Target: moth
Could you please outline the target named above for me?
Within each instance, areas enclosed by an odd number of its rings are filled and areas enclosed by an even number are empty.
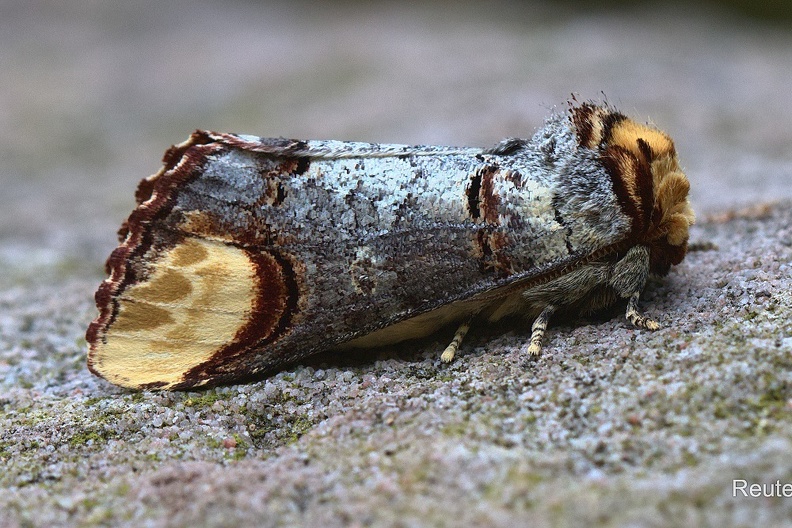
[[[626,300],[626,318],[637,327],[655,330],[660,325],[639,313],[638,300],[650,274],[664,275],[684,258],[693,214],[688,198],[689,185],[669,136],[649,125],[639,124],[607,105],[573,103],[550,116],[531,139],[507,139],[490,148],[463,148],[276,139],[200,131],[165,153],[162,170],[138,184],[137,205],[119,231],[120,244],[106,262],[108,277],[94,296],[100,313],[87,330],[89,370],[115,384],[136,389],[183,389],[250,379],[324,350],[374,347],[425,336],[448,324],[457,331],[440,359],[451,362],[470,326],[519,315],[534,323],[524,353],[538,355],[550,317],[558,311],[584,315]]]

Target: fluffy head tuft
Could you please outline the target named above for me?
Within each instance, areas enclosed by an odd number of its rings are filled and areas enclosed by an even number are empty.
[[[572,109],[572,120],[577,132],[579,145],[598,151],[600,159],[610,176],[621,207],[632,220],[631,242],[648,246],[650,250],[650,268],[653,273],[664,275],[671,266],[680,263],[687,251],[688,231],[695,218],[688,199],[690,184],[680,167],[673,142],[667,134],[652,127],[638,123],[608,107],[587,103]]]

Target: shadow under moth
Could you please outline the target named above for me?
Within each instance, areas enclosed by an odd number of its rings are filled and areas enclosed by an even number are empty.
[[[584,315],[626,299],[626,317],[633,325],[653,330],[660,326],[640,313],[636,304],[650,274],[664,275],[684,258],[693,214],[688,201],[689,183],[680,168],[672,140],[662,131],[629,119],[607,105],[573,104],[548,118],[531,139],[507,139],[489,149],[273,139],[200,131],[165,153],[163,169],[140,183],[136,195],[137,206],[119,230],[120,244],[105,264],[109,275],[95,295],[99,314],[87,330],[89,370],[115,384],[136,389],[185,389],[251,378],[326,350],[380,346],[429,335],[445,325],[456,325],[456,334],[440,358],[451,362],[469,326],[520,314],[533,323],[525,354],[538,354],[549,319],[558,310]]]

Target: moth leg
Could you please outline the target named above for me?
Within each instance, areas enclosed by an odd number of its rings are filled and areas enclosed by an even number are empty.
[[[459,326],[450,344],[446,347],[441,356],[441,361],[444,363],[449,363],[454,359],[456,352],[461,344],[462,341],[469,330],[472,317]]]
[[[550,318],[557,308],[552,305],[547,305],[535,320],[532,326],[532,333],[527,353],[531,355],[537,355],[541,352],[542,344],[542,340]]]
[[[639,311],[638,306],[639,292],[635,292],[630,296],[627,307],[626,313],[626,317],[629,322],[635,326],[641,328],[645,328],[649,330],[656,330],[660,328],[660,324],[654,320],[643,315]]]
[[[644,246],[635,246],[629,250],[625,256],[615,265],[610,284],[621,297],[629,299],[626,312],[626,319],[636,327],[654,330],[660,328],[659,323],[641,314],[638,308],[638,299],[646,283],[649,272],[649,250]]]

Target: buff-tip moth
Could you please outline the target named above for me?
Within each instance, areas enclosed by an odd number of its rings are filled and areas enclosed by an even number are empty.
[[[87,330],[89,370],[113,383],[137,389],[181,389],[251,378],[325,350],[378,346],[429,335],[446,324],[458,329],[440,358],[451,362],[469,326],[517,314],[534,321],[526,354],[539,354],[545,329],[554,312],[588,313],[627,300],[626,318],[635,326],[655,330],[659,324],[641,315],[636,304],[650,274],[664,275],[687,254],[688,229],[695,219],[688,201],[689,182],[680,168],[672,140],[663,132],[629,119],[608,106],[585,103],[551,115],[530,140],[507,139],[489,149],[273,139],[198,131],[164,155],[164,168],[138,185],[136,208],[119,231],[120,244],[107,260],[108,277],[95,294],[99,315]]]

